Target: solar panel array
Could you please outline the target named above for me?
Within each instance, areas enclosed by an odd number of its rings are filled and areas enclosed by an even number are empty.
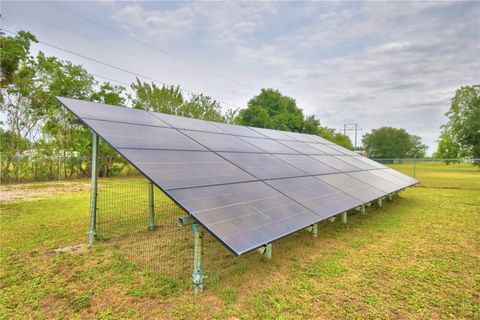
[[[315,135],[281,131],[211,122],[152,112],[59,97],[59,101],[116,150],[156,185],[197,220],[233,252],[239,255],[266,244],[325,219],[418,183],[418,181]]]

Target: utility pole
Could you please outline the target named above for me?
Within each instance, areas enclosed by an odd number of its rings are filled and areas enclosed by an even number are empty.
[[[358,131],[363,131],[363,129],[358,127],[358,123],[347,123],[345,124],[343,129],[344,135],[347,135],[347,131],[354,131],[354,144],[355,150],[357,147],[358,135]]]

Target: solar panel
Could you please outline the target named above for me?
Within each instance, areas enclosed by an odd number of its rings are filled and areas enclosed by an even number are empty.
[[[196,141],[210,150],[215,151],[221,151],[244,152],[263,152],[263,151],[233,135],[229,135],[213,133],[205,132],[193,131],[181,130],[185,135],[189,136],[192,140]]]
[[[323,152],[318,149],[311,146],[310,145],[303,142],[297,141],[281,141],[281,143],[285,145],[294,150],[298,151],[299,153],[316,155],[323,154]]]
[[[221,241],[236,253],[241,254],[293,232],[319,221],[318,217],[307,209],[262,182],[254,182],[195,188],[172,190],[171,194],[180,204],[199,220]]]
[[[347,174],[372,186],[378,189],[383,191],[386,194],[394,192],[400,189],[397,185],[383,178],[379,177],[376,175],[368,171],[357,171],[359,172],[355,172],[347,173]]]
[[[277,155],[275,156],[299,169],[305,172],[310,175],[314,175],[325,174],[331,173],[338,172],[337,170],[322,163],[308,156],[304,155]]]
[[[369,172],[376,175],[378,175],[377,176],[389,181],[400,187],[406,187],[410,185],[411,184],[397,176],[391,174],[383,170],[373,170]]]
[[[233,135],[248,137],[265,138],[263,135],[248,127],[223,123],[213,122],[211,122],[213,125]]]
[[[78,100],[62,97],[58,97],[59,101],[64,105],[67,105],[71,112],[81,119],[87,119],[106,120],[116,122],[120,122],[144,125],[169,127],[169,125],[145,111],[131,108],[123,108],[113,105],[101,104],[100,108],[98,103],[86,101]]]
[[[290,177],[300,176],[304,176],[306,173],[281,160],[269,154],[238,153],[220,153],[220,155],[237,166],[259,179],[270,179]]]
[[[172,128],[146,126],[115,122],[84,119],[84,122],[107,141],[115,148],[155,149],[191,150],[205,150],[207,149],[189,138],[177,130]]]
[[[301,133],[295,132],[283,132],[282,130],[282,133],[288,136],[293,138],[298,141],[305,142],[316,142],[316,140],[314,139],[309,135]]]
[[[257,179],[216,154],[212,152],[184,151],[154,150],[119,149],[122,155],[137,166],[145,174],[153,180],[157,182],[162,189],[166,190],[174,188],[181,188],[249,181],[257,180]]]
[[[375,167],[360,160],[357,159],[360,157],[354,156],[356,157],[350,156],[336,156],[336,158],[348,163],[363,170],[366,170],[375,169]]]
[[[385,195],[385,193],[378,189],[355,178],[344,173],[335,174],[318,176],[315,177],[326,183],[338,189],[359,200],[363,203],[369,202],[379,198]]]
[[[316,160],[337,170],[341,172],[356,171],[362,170],[360,168],[353,165],[348,162],[346,162],[332,156],[316,156],[312,155],[311,157]]]
[[[228,133],[209,122],[200,120],[171,115],[160,113],[155,112],[151,112],[155,117],[159,119],[173,127],[179,129],[194,130],[199,131],[219,133]]]
[[[252,127],[250,128],[256,131],[269,138],[277,140],[288,140],[295,141],[295,139],[287,135],[281,131],[263,128],[260,128]]]
[[[362,202],[314,177],[300,177],[298,178],[292,178],[272,180],[267,181],[267,183],[277,190],[299,203],[319,216],[319,220],[327,218],[353,208],[360,205]]]
[[[143,174],[190,214],[235,254],[241,254],[327,218],[414,184],[418,181],[336,145],[318,136],[259,128],[246,127],[192,119],[152,112],[131,109],[64,98],[58,98],[65,106],[122,155]]]
[[[251,138],[245,137],[241,137],[239,138],[262,150],[264,151],[264,152],[276,154],[274,153],[283,154],[298,154],[298,152],[274,140],[268,139]]]
[[[329,146],[329,145],[317,143],[306,143],[309,145],[312,147],[313,147],[322,152],[321,154],[330,155],[342,155],[344,154],[339,151],[330,147]]]

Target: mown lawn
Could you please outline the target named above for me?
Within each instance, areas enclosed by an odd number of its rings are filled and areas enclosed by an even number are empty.
[[[105,243],[99,242],[91,249],[70,253],[55,253],[53,249],[85,243],[88,218],[88,190],[67,192],[18,202],[1,204],[0,281],[0,318],[93,318],[106,319],[129,318],[237,319],[388,318],[459,318],[480,319],[480,175],[478,169],[467,167],[435,167],[424,167],[422,185],[406,191],[382,208],[369,208],[367,215],[351,214],[347,224],[325,222],[320,225],[318,239],[302,232],[274,243],[272,261],[267,261],[255,254],[231,260],[219,247],[217,257],[208,256],[211,265],[220,264],[223,270],[208,269],[209,261],[205,261],[208,275],[204,294],[196,297],[192,294],[188,281],[178,281],[145,270]]]

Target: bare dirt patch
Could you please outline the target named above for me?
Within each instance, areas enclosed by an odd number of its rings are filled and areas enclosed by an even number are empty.
[[[60,181],[55,182],[33,183],[12,184],[6,185],[0,185],[0,202],[5,203],[14,203],[39,200],[66,193],[85,192],[89,190],[90,184],[83,181],[70,182]]]

